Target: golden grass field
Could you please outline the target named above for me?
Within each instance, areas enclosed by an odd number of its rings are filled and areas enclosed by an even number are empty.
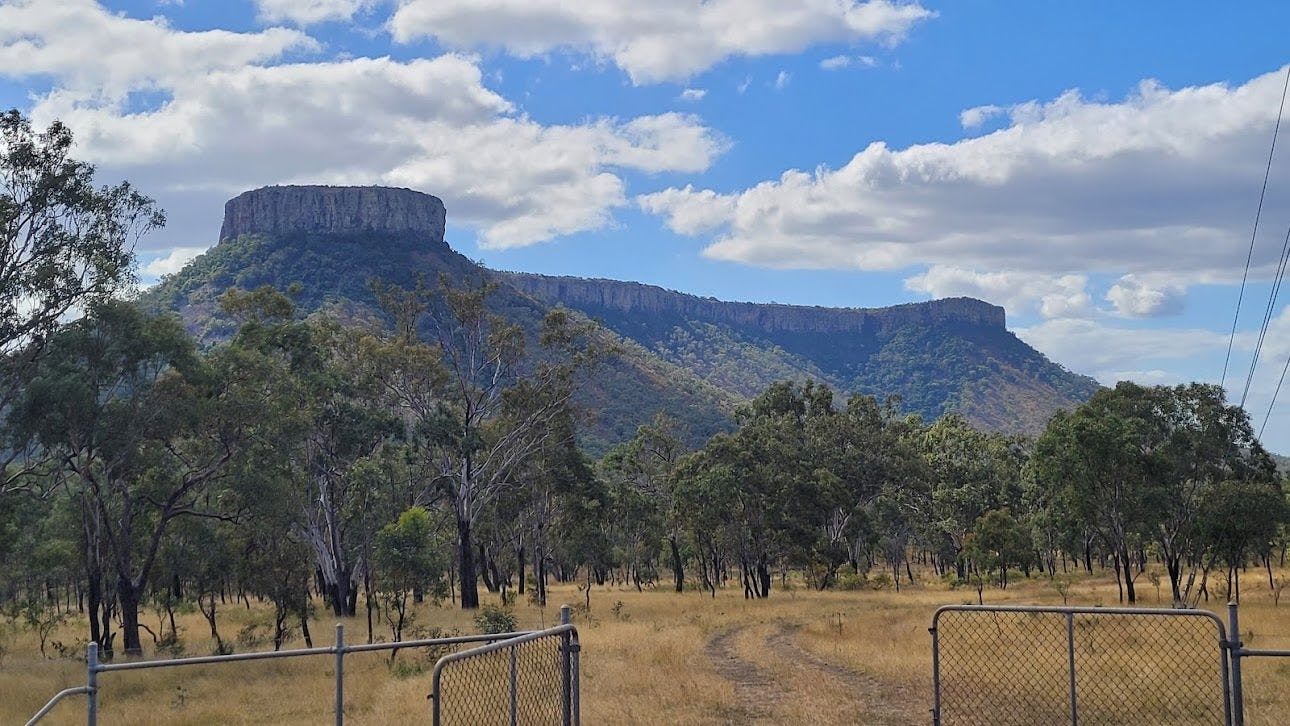
[[[592,589],[590,613],[576,617],[582,643],[582,716],[586,724],[851,723],[896,724],[929,722],[931,657],[929,620],[937,605],[975,603],[975,590],[950,590],[938,582],[888,591],[814,592],[800,587],[774,590],[767,601],[745,601],[738,589],[719,591],[715,600],[702,593],[608,587]],[[102,674],[100,722],[104,724],[328,723],[332,704],[332,658],[306,658]],[[355,725],[428,722],[429,672],[394,674],[380,653],[351,655],[346,658],[347,722]],[[0,724],[21,724],[57,690],[84,682],[83,663],[69,658],[40,658],[34,634],[8,627],[1,641],[5,653],[0,661]],[[1278,609],[1259,574],[1251,570],[1243,581],[1242,634],[1248,647],[1290,648],[1290,598]],[[1248,725],[1282,724],[1290,708],[1290,659],[1245,660]],[[1043,578],[985,592],[986,604],[1061,603],[1059,595]],[[522,628],[550,626],[558,617],[558,602],[581,602],[582,592],[556,585],[546,610],[523,604],[515,609]],[[1107,577],[1077,580],[1068,596],[1071,604],[1117,605],[1116,588]],[[473,632],[471,616],[446,605],[418,611],[417,625]],[[209,653],[212,647],[200,614],[183,614],[180,626],[188,656]],[[242,626],[268,618],[264,609],[227,606],[221,613],[221,631],[230,641]],[[61,703],[46,724],[83,723],[83,697]],[[321,612],[312,628],[316,645],[330,644],[335,619]],[[85,633],[83,623],[70,623],[52,637],[69,643]],[[365,620],[346,621],[349,643],[366,640]],[[1161,606],[1152,587],[1143,586],[1141,606]],[[1145,654],[1140,664],[1144,683],[1156,667]],[[410,664],[420,656],[406,651],[399,657]],[[154,614],[144,621],[156,628]]]

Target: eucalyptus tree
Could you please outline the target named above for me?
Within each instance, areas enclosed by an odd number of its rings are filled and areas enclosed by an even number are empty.
[[[1156,531],[1168,505],[1168,466],[1160,446],[1166,438],[1163,420],[1155,414],[1155,405],[1147,391],[1140,386],[1122,382],[1113,389],[1102,389],[1072,413],[1058,412],[1037,441],[1030,465],[1038,484],[1047,491],[1046,504],[1068,517],[1072,527],[1086,527],[1094,533],[1114,559],[1122,590],[1130,603],[1137,602],[1131,554]]]
[[[293,524],[300,539],[312,549],[330,607],[337,616],[356,615],[359,583],[365,580],[367,547],[378,528],[394,514],[380,510],[388,500],[380,482],[386,481],[384,460],[399,455],[394,446],[403,434],[401,422],[380,397],[378,385],[368,373],[364,359],[365,333],[324,317],[300,321],[289,298],[270,288],[247,292],[232,290],[221,301],[227,311],[243,323],[226,350],[240,367],[262,371],[265,398],[272,403],[277,415],[265,419],[273,422],[275,433],[272,444],[278,456],[292,464],[288,474],[295,477],[298,517]]]
[[[383,527],[377,532],[373,565],[381,584],[380,591],[384,602],[383,615],[391,630],[391,636],[394,641],[402,640],[404,628],[410,620],[409,601],[414,592],[429,591],[436,593],[447,590],[442,584],[442,578],[446,571],[446,544],[435,530],[430,513],[424,507],[414,506],[401,513],[396,520]]]
[[[683,592],[685,579],[681,521],[671,486],[671,476],[679,459],[685,452],[679,422],[664,413],[658,413],[650,423],[640,425],[633,438],[609,451],[600,463],[601,473],[608,481],[613,502],[614,527],[620,531],[623,548],[638,562],[652,560],[660,542],[666,541],[675,592]]]
[[[1242,407],[1226,404],[1220,386],[1193,383],[1170,388],[1160,387],[1139,390],[1136,394],[1152,401],[1151,416],[1160,422],[1162,439],[1156,445],[1163,463],[1161,477],[1166,489],[1153,535],[1168,571],[1174,603],[1183,603],[1185,596],[1182,579],[1184,563],[1201,564],[1206,544],[1200,536],[1204,519],[1209,512],[1207,502],[1225,501],[1225,489],[1247,483],[1267,488],[1277,483],[1277,473],[1275,463],[1256,437],[1246,411]],[[1278,507],[1269,512],[1281,512]]]
[[[960,578],[965,577],[962,554],[967,536],[979,518],[989,511],[1007,508],[1012,512],[1019,512],[1022,505],[1021,472],[1028,456],[1022,442],[1014,437],[976,430],[960,415],[952,414],[937,420],[923,432],[919,443],[930,480],[932,498],[931,527],[948,544],[947,561],[955,564]]]
[[[231,516],[220,504],[216,489],[253,423],[257,406],[240,388],[237,372],[221,366],[220,359],[202,359],[176,319],[147,317],[129,303],[110,302],[95,305],[86,317],[67,325],[54,335],[20,402],[17,417],[40,447],[57,461],[57,472],[69,495],[80,504],[91,612],[104,607],[104,567],[110,571],[120,612],[124,650],[129,654],[140,653],[138,611],[171,521],[184,516],[219,518]],[[91,636],[109,652],[111,648],[107,618],[91,618]]]
[[[0,113],[0,411],[10,410],[16,403],[21,383],[48,348],[51,336],[67,315],[100,302],[128,286],[132,278],[132,245],[139,235],[164,224],[164,215],[127,183],[96,188],[93,165],[72,158],[73,137],[69,128],[57,121],[40,132],[16,109]],[[24,463],[34,460],[23,440],[0,441],[0,492],[30,483]]]
[[[1225,481],[1206,489],[1199,502],[1200,508],[1195,526],[1196,535],[1214,559],[1226,566],[1228,592],[1238,601],[1240,596],[1238,569],[1244,566],[1248,557],[1256,553],[1267,555],[1282,526],[1289,520],[1285,495],[1277,481]]]
[[[525,330],[492,311],[490,305],[499,285],[489,280],[464,281],[458,288],[445,278],[435,289],[421,285],[410,291],[377,286],[377,294],[396,326],[388,346],[377,349],[377,376],[398,407],[413,438],[424,479],[446,495],[456,519],[458,576],[462,608],[473,609],[479,606],[475,526],[502,493],[523,484],[525,465],[556,438],[573,435],[557,423],[570,410],[577,370],[599,358],[604,348],[586,337],[587,328],[562,308],[549,312],[536,335],[540,350],[530,353]]]

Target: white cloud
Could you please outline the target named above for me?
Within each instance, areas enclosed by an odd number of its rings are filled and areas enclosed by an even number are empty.
[[[1093,312],[1091,297],[1087,291],[1088,278],[1078,274],[1046,275],[1007,270],[987,272],[935,265],[921,274],[905,280],[905,288],[939,298],[961,296],[978,298],[1004,306],[1011,314],[1038,311],[1046,318],[1065,318],[1086,316]]]
[[[204,247],[177,247],[170,250],[165,254],[158,256],[146,264],[143,269],[143,273],[148,276],[157,278],[178,272],[191,261],[208,249]]]
[[[403,0],[389,23],[394,37],[402,43],[429,36],[453,48],[501,48],[520,57],[533,57],[562,49],[611,60],[638,84],[685,80],[731,57],[794,53],[816,44],[870,41],[898,42],[918,23],[935,15],[917,3],[876,0],[661,0],[628,4],[617,0],[583,0],[573,3],[562,0]]]
[[[1007,113],[1007,109],[994,105],[983,105],[964,110],[960,114],[960,123],[963,128],[968,129],[978,128],[990,119],[1003,115]]]
[[[688,102],[696,102],[702,100],[707,94],[707,90],[699,88],[685,88],[679,95],[679,99]]]
[[[824,70],[839,70],[849,67],[854,63],[867,68],[872,68],[878,66],[878,61],[874,56],[862,55],[854,57],[844,55],[837,55],[820,61],[820,67]]]
[[[268,22],[289,22],[302,26],[328,21],[349,21],[356,13],[375,4],[376,0],[254,0],[261,19]]]
[[[670,189],[659,193],[639,196],[637,201],[640,207],[650,213],[658,214],[664,211],[668,213],[668,226],[678,233],[693,235],[712,229],[721,224],[729,213],[733,210],[733,199],[722,197],[709,190],[697,191],[688,185],[683,189]]]
[[[738,93],[741,95],[746,91],[751,84],[752,80],[751,76],[747,76],[742,82],[738,84],[736,88]]]
[[[705,252],[711,258],[775,267],[885,270],[935,265],[976,270],[1012,270],[1050,274],[1151,274],[1153,283],[1238,280],[1285,72],[1277,70],[1237,86],[1218,84],[1170,90],[1148,81],[1121,102],[1093,102],[1071,91],[1048,103],[1026,103],[1011,108],[1006,128],[953,143],[928,143],[897,150],[875,141],[839,169],[789,170],[776,178],[730,194],[675,189],[653,197],[651,208],[669,218],[676,213],[722,222]],[[1272,269],[1276,245],[1262,243],[1256,251],[1253,274],[1266,276]],[[1271,196],[1264,215],[1273,220],[1290,215],[1290,198]],[[1290,165],[1278,164],[1272,183],[1274,189],[1290,184]],[[1165,294],[1159,304],[1163,310],[1173,294]],[[712,208],[699,216],[695,204]],[[1126,298],[1127,282],[1115,295]]]
[[[1074,370],[1091,374],[1108,385],[1116,382],[1112,374],[1127,370],[1140,370],[1144,363],[1166,361],[1187,361],[1206,353],[1221,352],[1227,347],[1228,335],[1222,332],[1199,329],[1164,329],[1112,327],[1093,320],[1060,319],[1046,321],[1038,325],[1016,329],[1016,334],[1026,342]]]
[[[565,125],[543,125],[516,111],[512,103],[485,86],[476,60],[456,54],[402,62],[386,58],[354,58],[329,62],[268,64],[282,48],[261,34],[222,33],[214,45],[204,33],[186,33],[155,22],[111,16],[96,6],[79,3],[85,15],[75,22],[115,31],[114,39],[131,38],[130,53],[106,54],[100,64],[62,65],[60,29],[36,11],[0,16],[0,78],[49,73],[57,83],[52,91],[34,100],[30,116],[40,125],[60,117],[76,132],[80,155],[99,164],[106,178],[128,177],[169,209],[172,225],[148,243],[172,246],[213,238],[224,199],[243,190],[273,183],[397,184],[442,196],[453,222],[476,228],[485,247],[525,245],[610,224],[613,210],[628,203],[620,170],[696,172],[706,169],[729,143],[692,116],[673,113],[624,119],[601,118]],[[85,92],[83,65],[97,65],[96,77],[114,80],[112,90]],[[130,93],[141,90],[161,96],[151,108],[133,108]],[[97,55],[93,32],[85,31],[83,54]],[[293,31],[279,31],[297,45],[309,39]],[[161,60],[151,69],[140,60],[156,55]],[[20,52],[29,45],[40,52]]]
[[[1184,286],[1167,279],[1158,280],[1149,275],[1128,274],[1121,277],[1107,292],[1106,299],[1113,304],[1119,314],[1129,317],[1148,317],[1174,314],[1181,310],[1186,291]]]
[[[63,90],[83,97],[112,96],[131,90],[164,88],[197,74],[240,67],[279,58],[291,51],[316,50],[317,43],[299,31],[275,28],[253,33],[238,33],[221,30],[183,33],[170,28],[164,17],[142,20],[111,14],[92,0],[61,0],[55,3],[38,0],[14,0],[0,6],[0,76],[23,79],[40,76],[54,77]]]
[[[786,71],[780,70],[772,85],[777,90],[781,90],[787,86],[791,80],[792,75]]]

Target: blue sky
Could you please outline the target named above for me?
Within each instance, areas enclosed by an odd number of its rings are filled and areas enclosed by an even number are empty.
[[[497,268],[638,280],[716,298],[845,306],[879,306],[952,295],[976,296],[1006,306],[1011,329],[1059,362],[1108,383],[1124,377],[1150,383],[1219,379],[1285,71],[1288,4],[932,2],[837,0],[673,0],[629,4],[607,0],[168,0],[0,0],[0,106],[18,106],[41,122],[62,117],[79,134],[82,155],[98,163],[105,179],[129,178],[168,208],[170,225],[139,244],[148,277],[173,269],[215,241],[224,200],[245,188],[286,182],[379,183],[416,187],[446,200],[454,248]],[[1290,211],[1290,137],[1275,158],[1229,379],[1239,399]],[[1247,402],[1258,426],[1290,349],[1290,310],[1280,298]],[[1272,449],[1290,452],[1290,406],[1278,404],[1264,434]]]

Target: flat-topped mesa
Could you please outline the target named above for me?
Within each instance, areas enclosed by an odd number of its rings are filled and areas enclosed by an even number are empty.
[[[908,325],[928,325],[942,323],[956,323],[1004,330],[1006,325],[1005,309],[973,298],[951,298],[879,308],[839,308],[723,301],[699,297],[644,284],[598,279],[547,276],[525,273],[504,273],[511,284],[536,297],[559,302],[595,315],[597,310],[659,314],[678,314],[686,318],[761,329],[770,332],[811,333],[883,333]]]
[[[414,233],[426,236],[434,243],[443,243],[446,215],[444,203],[438,197],[408,189],[372,186],[358,187],[318,186],[271,186],[245,192],[226,202],[220,240],[251,234],[278,235],[297,233],[321,234],[365,232],[392,233]]]

